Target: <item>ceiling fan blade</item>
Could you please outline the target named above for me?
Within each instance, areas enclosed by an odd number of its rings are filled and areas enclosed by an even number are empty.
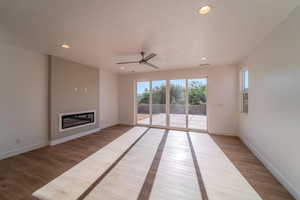
[[[128,64],[139,63],[139,61],[130,61],[128,62],[120,62],[116,64]]]
[[[156,56],[156,54],[152,53],[150,54],[143,59],[146,61],[147,61]]]
[[[158,69],[160,68],[152,64],[147,62],[144,62],[142,63],[156,69]]]

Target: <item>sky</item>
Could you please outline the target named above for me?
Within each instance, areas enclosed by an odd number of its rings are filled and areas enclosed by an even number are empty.
[[[137,93],[140,94],[144,92],[147,87],[148,91],[150,90],[150,82],[146,81],[144,82],[137,82]],[[161,85],[165,85],[166,83],[166,81],[164,80],[159,80],[157,81],[152,81],[152,86],[153,88]],[[183,85],[185,85],[185,79],[181,79],[177,80],[170,80],[170,84]],[[194,81],[201,82],[203,86],[207,84],[207,79],[205,78],[201,79],[188,79],[188,82]]]
[[[243,77],[244,75],[244,88],[247,89],[248,89],[249,85],[249,74],[248,69],[246,72],[245,70]]]
[[[150,89],[150,82],[137,82],[137,94],[142,94],[143,92],[144,90],[145,92],[146,87],[149,91]]]

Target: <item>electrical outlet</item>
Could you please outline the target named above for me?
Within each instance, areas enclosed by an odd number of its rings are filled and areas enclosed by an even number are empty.
[[[21,141],[18,137],[16,140],[17,145],[18,144],[22,143],[21,142]]]

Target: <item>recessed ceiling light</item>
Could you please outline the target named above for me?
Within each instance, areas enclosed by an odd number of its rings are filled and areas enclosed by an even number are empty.
[[[125,70],[125,67],[121,66],[123,67],[120,67],[121,70]]]
[[[211,7],[207,5],[208,6],[204,6],[202,7],[198,10],[199,14],[204,14],[202,15],[207,14],[211,11]]]
[[[62,44],[61,46],[62,48],[66,48],[66,49],[70,48],[70,45],[66,44]]]
[[[207,60],[207,58],[206,57],[202,57],[201,60]]]

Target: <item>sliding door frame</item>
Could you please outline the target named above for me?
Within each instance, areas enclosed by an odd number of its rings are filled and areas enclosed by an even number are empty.
[[[208,131],[208,121],[209,111],[208,106],[209,102],[208,95],[207,96],[206,117],[207,117],[206,124],[207,129],[206,130],[198,129],[193,129],[189,128],[189,95],[188,80],[193,79],[206,79],[207,81],[207,89],[209,92],[208,80],[208,76],[199,76],[195,77],[182,78],[166,79],[154,79],[138,80],[134,81],[134,89],[135,87],[134,95],[135,99],[134,100],[134,117],[135,125],[148,127],[155,128],[163,128],[171,130],[186,131],[203,132],[207,133]],[[170,124],[170,81],[173,80],[181,80],[185,79],[185,110],[186,128],[175,127],[171,127]],[[152,117],[152,81],[158,81],[161,80],[166,81],[166,102],[165,107],[166,105],[165,111],[166,109],[166,124],[165,126],[157,125],[153,125],[152,122],[153,122]],[[138,114],[137,90],[137,83],[140,82],[149,82],[150,89],[149,102],[149,114],[150,118],[149,120],[149,124],[140,124],[139,125],[137,116]]]
[[[149,90],[150,94],[149,95],[149,99],[150,97],[149,102],[149,112],[150,116],[149,123],[150,127],[152,124],[152,81],[149,81],[150,92]]]

